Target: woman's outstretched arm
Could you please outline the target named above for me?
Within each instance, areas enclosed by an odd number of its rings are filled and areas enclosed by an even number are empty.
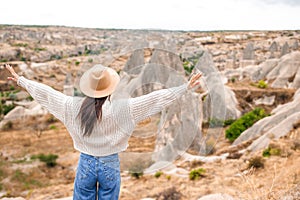
[[[6,64],[5,66],[7,70],[11,73],[11,76],[7,79],[14,81],[20,86],[27,90],[27,91],[32,97],[34,99],[50,112],[52,114],[61,121],[64,122],[65,103],[68,97],[62,93],[44,84],[29,80],[22,76],[19,76],[10,65]]]
[[[188,83],[177,87],[174,87],[167,89],[158,90],[142,96],[134,98],[131,98],[129,101],[130,110],[135,123],[138,123],[151,116],[160,112],[166,107],[168,106],[183,95],[188,89],[193,89],[201,83],[197,80],[201,77],[202,73],[198,73],[194,75],[193,75]]]

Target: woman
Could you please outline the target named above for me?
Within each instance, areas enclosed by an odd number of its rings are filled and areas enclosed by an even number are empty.
[[[98,199],[118,199],[120,188],[120,165],[118,155],[119,152],[126,150],[128,144],[128,140],[132,133],[136,124],[145,119],[159,112],[165,107],[169,105],[184,94],[186,90],[195,88],[199,83],[200,73],[193,75],[189,82],[178,87],[159,90],[140,97],[110,101],[110,96],[114,91],[120,80],[119,76],[113,69],[100,65],[96,65],[85,72],[80,80],[80,89],[87,97],[70,97],[46,85],[29,80],[24,77],[17,74],[11,66],[6,64],[6,66],[12,76],[7,79],[17,82],[17,84],[27,90],[31,96],[64,124],[72,137],[75,149],[81,152],[75,179],[73,199],[80,200],[95,200],[98,195]]]

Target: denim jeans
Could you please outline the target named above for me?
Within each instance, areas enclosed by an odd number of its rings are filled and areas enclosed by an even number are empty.
[[[117,200],[119,197],[121,179],[120,176],[120,166],[118,154],[111,155],[102,157],[97,157],[81,153],[79,159],[78,166],[75,179],[74,187],[73,200],[96,200],[98,195],[98,200]]]

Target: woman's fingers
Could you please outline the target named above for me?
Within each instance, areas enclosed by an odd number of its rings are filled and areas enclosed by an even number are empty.
[[[202,73],[198,73],[194,75],[193,75],[191,79],[192,84],[193,83],[199,79],[202,75]]]
[[[6,68],[9,70],[12,75],[16,74],[14,70],[11,65],[6,64]]]
[[[7,64],[5,64],[6,69],[12,74],[13,74],[13,70],[11,66]]]
[[[193,88],[201,83],[200,82],[198,79],[202,76],[202,73],[200,72],[198,73],[197,73],[193,75],[192,76],[189,82],[189,88]]]
[[[6,79],[11,80],[17,82],[19,77],[11,66],[12,65],[6,64],[5,65],[6,69],[11,73],[12,77],[9,77]]]

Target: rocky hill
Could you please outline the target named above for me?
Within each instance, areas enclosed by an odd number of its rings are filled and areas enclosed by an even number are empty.
[[[0,63],[11,63],[19,74],[36,81],[43,82],[69,95],[81,95],[78,86],[78,79],[84,70],[98,63],[114,68],[120,73],[122,80],[116,96],[135,96],[145,94],[156,89],[172,87],[185,82],[193,71],[199,70],[204,73],[201,84],[202,88],[189,94],[172,108],[140,124],[133,133],[128,150],[120,155],[122,164],[122,176],[121,199],[214,199],[204,195],[223,195],[225,199],[299,199],[300,172],[299,167],[300,142],[299,125],[299,90],[300,55],[299,51],[300,31],[194,32],[143,30],[113,30],[60,27],[44,27],[0,26]],[[2,129],[0,133],[1,148],[0,161],[0,198],[20,196],[27,199],[54,199],[72,196],[72,187],[78,155],[73,149],[71,139],[63,125],[31,99],[29,95],[14,84],[5,80],[8,74],[2,67],[0,73],[1,102],[0,125]],[[231,142],[226,138],[227,122],[236,120],[257,107],[263,108],[267,115],[243,132],[238,138]],[[41,154],[48,155],[58,155],[57,164],[50,167],[34,158]],[[191,180],[190,173],[199,168],[203,169],[196,180]],[[145,174],[138,179],[134,178],[141,170]],[[133,167],[138,168],[135,175],[129,171]],[[185,131],[180,131],[183,126],[189,133],[188,138]]]

